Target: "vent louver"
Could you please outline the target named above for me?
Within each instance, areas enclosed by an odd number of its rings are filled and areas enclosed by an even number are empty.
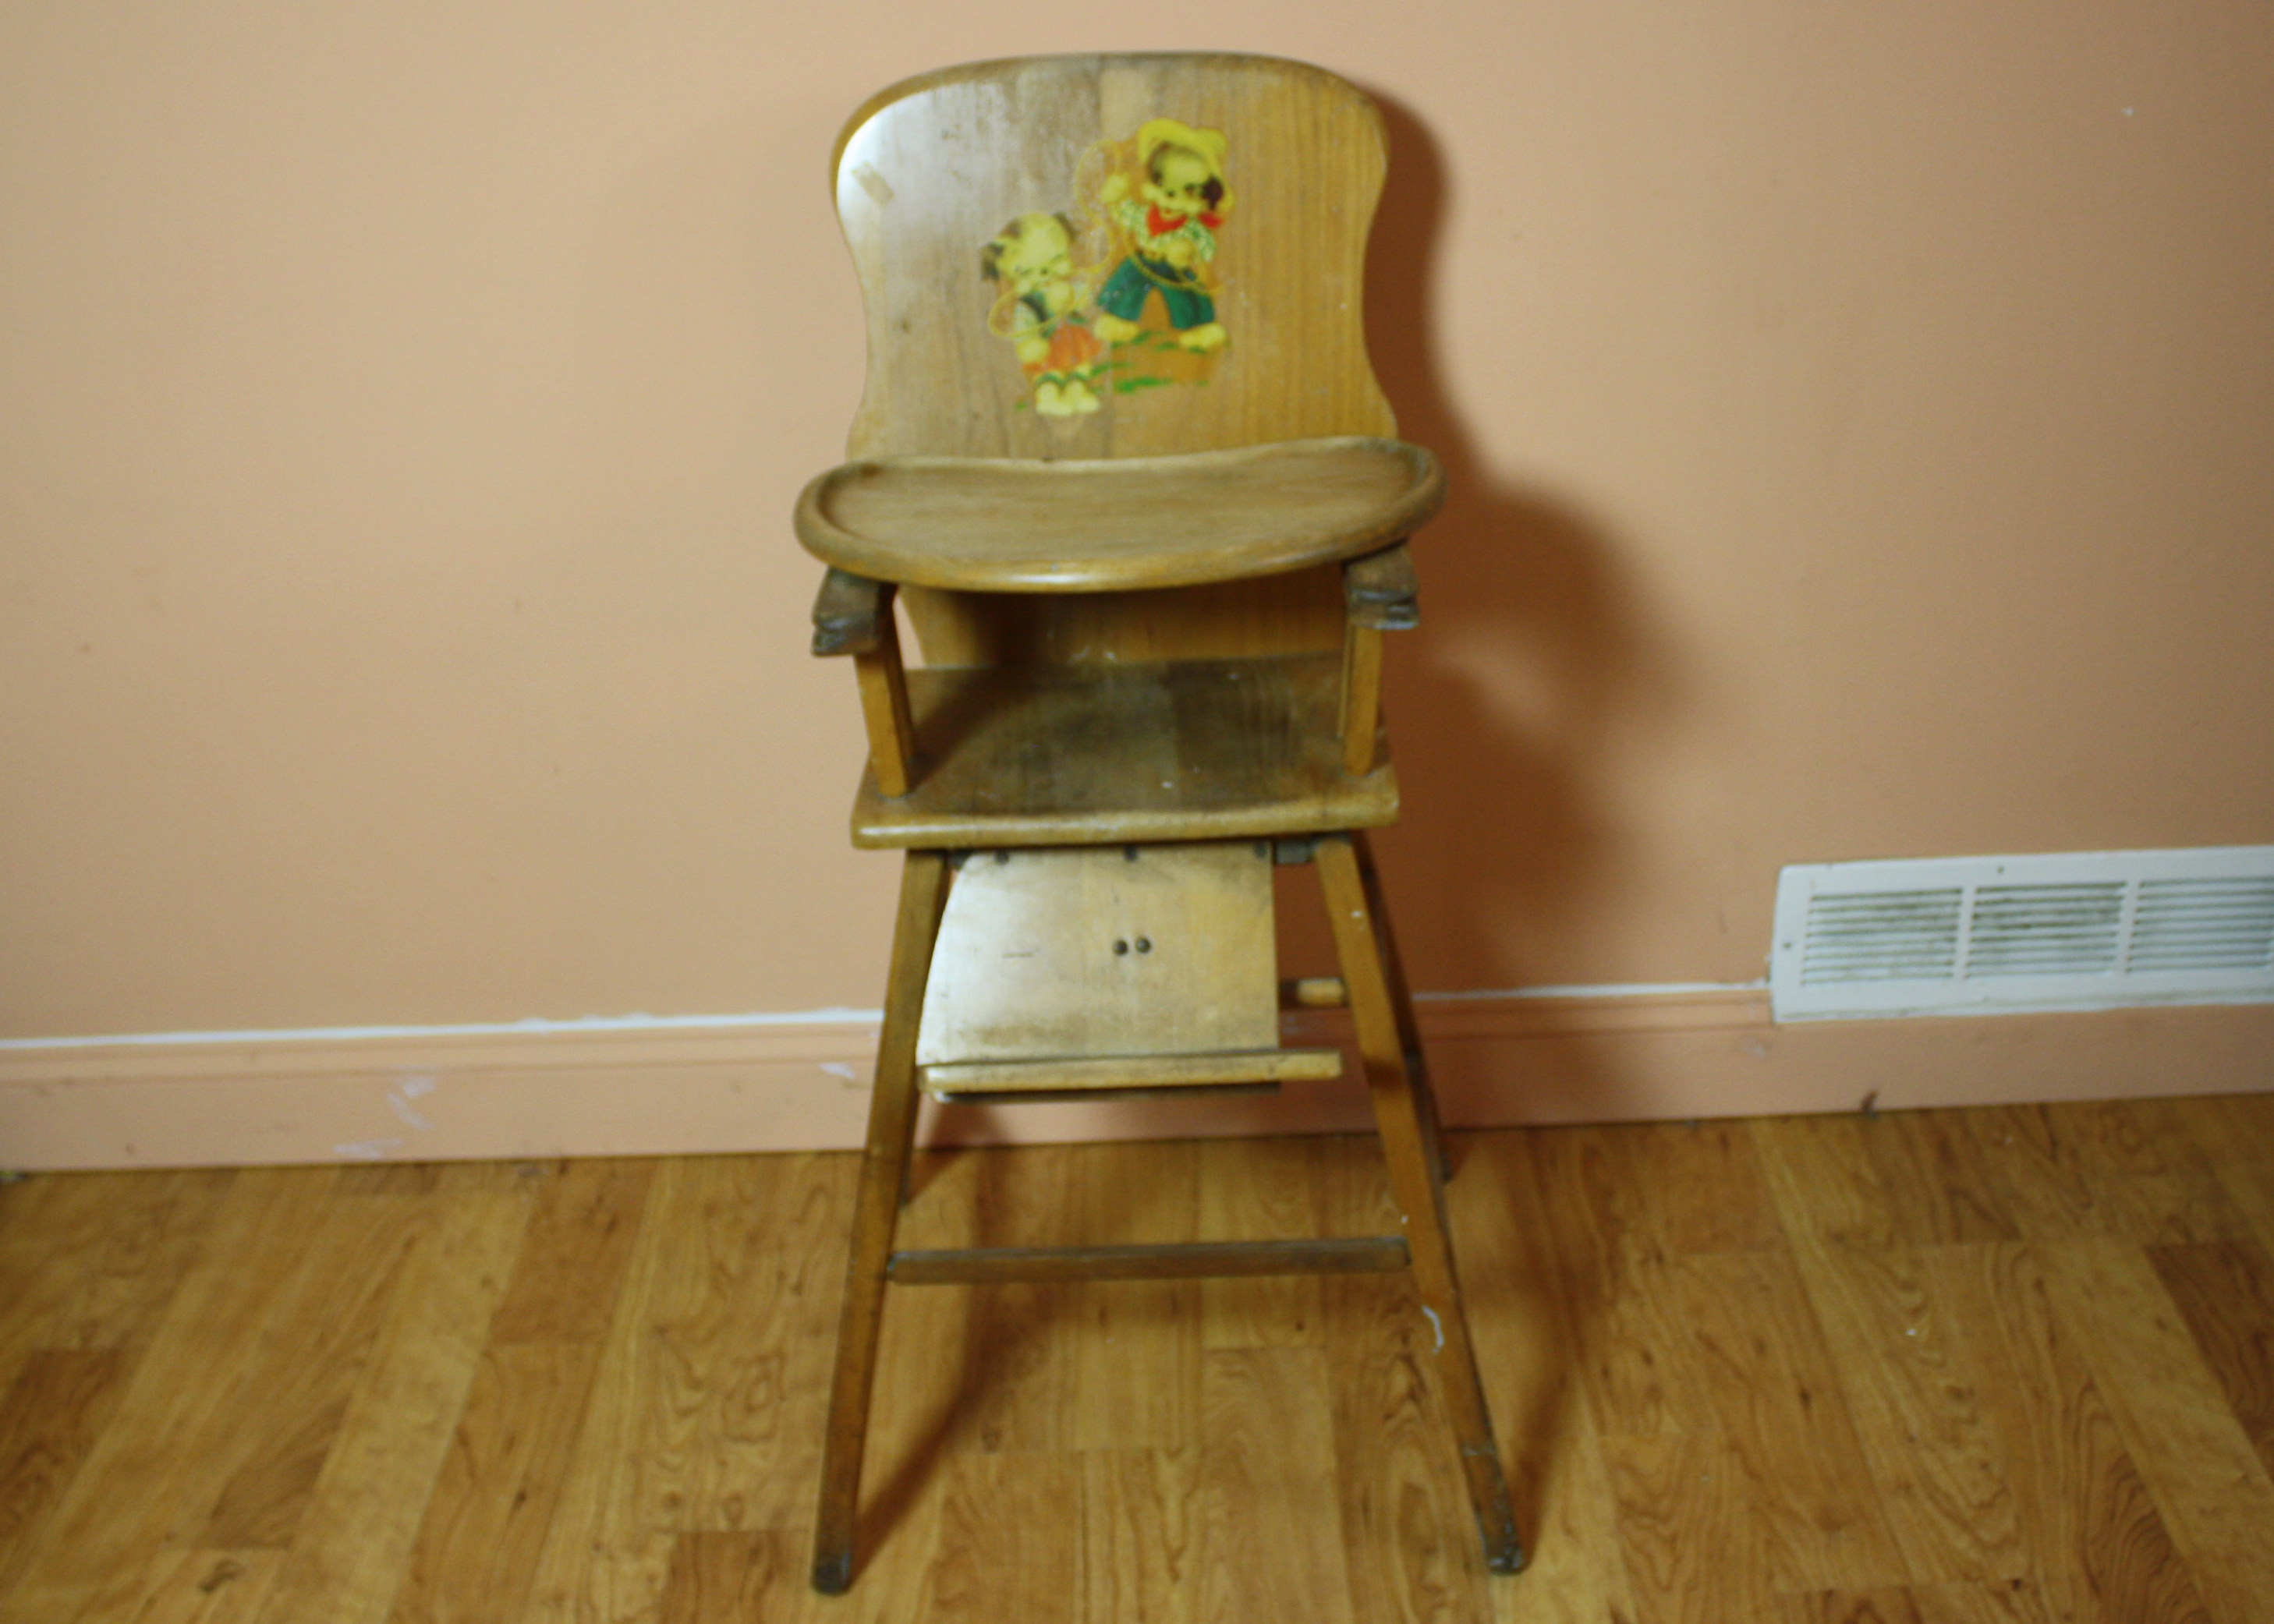
[[[1818,865],[1787,868],[1781,877],[1770,984],[1778,1019],[2105,1007],[2165,1003],[2274,1001],[2274,846]]]

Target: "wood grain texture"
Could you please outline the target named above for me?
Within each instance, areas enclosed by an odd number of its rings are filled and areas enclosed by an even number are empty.
[[[1367,359],[1362,327],[1364,250],[1387,158],[1379,114],[1352,86],[1317,69],[1279,59],[1211,55],[1034,57],[947,69],[882,91],[848,121],[832,162],[838,207],[862,288],[870,335],[870,373],[848,448],[853,456],[1128,457],[1340,435],[1389,435],[1395,427]],[[983,277],[980,252],[1008,222],[1031,212],[1084,211],[1082,161],[1101,140],[1121,141],[1161,116],[1224,134],[1224,171],[1238,200],[1223,229],[1216,302],[1229,338],[1207,387],[1111,391],[1097,413],[1058,419],[1030,409],[1017,353],[987,327],[998,288]]]
[[[260,1397],[259,1384],[275,1386],[295,1342],[317,1334],[320,1308],[294,1288],[307,1256],[341,1240],[347,1225],[324,1205],[333,1178],[327,1169],[241,1172],[214,1222],[204,1256],[184,1279],[113,1413],[48,1519],[38,1549],[9,1592],[7,1619],[71,1617],[139,1583],[148,1558],[160,1548],[192,1545],[240,1462],[270,1443],[247,1412]],[[297,1410],[282,1417],[285,1432],[327,1425],[320,1410]],[[78,1213],[61,1203],[56,1214],[66,1236],[73,1232]]]
[[[865,778],[853,811],[853,843],[862,847],[1005,847],[1246,838],[1382,826],[1397,819],[1396,775],[1386,763],[1361,778],[1343,773],[1336,730],[1341,668],[1331,655],[1272,659],[922,670],[908,673],[919,753],[930,764],[912,793],[895,800]]]
[[[599,1350],[590,1342],[493,1342],[483,1357],[388,1613],[389,1624],[480,1624],[518,1616],[528,1600],[556,1501],[587,1407]]]
[[[1248,1155],[1221,1140],[1203,1141],[1199,1147],[1199,1225],[1202,1238],[1293,1239],[1321,1234],[1318,1160],[1321,1151],[1315,1140],[1268,1140],[1259,1154]],[[1320,1346],[1322,1335],[1321,1283],[1314,1277],[1285,1277],[1210,1281],[1202,1285],[1201,1341],[1209,1350],[1253,1347]]]
[[[947,69],[882,91],[848,121],[831,165],[839,210],[862,289],[870,365],[847,447],[853,459],[917,455],[1068,460],[1140,458],[1344,436],[1389,438],[1396,424],[1367,357],[1363,325],[1365,246],[1387,161],[1380,116],[1362,94],[1321,70],[1276,59],[1213,55],[1040,57]],[[1023,217],[1060,215],[1074,229],[1065,287],[1096,287],[1115,257],[1094,169],[1101,143],[1126,141],[1162,116],[1224,136],[1223,171],[1234,196],[1211,267],[1224,346],[1165,387],[1114,387],[1109,351],[1093,411],[1057,417],[1039,410],[1017,347],[990,329],[1003,285],[985,277],[981,250]],[[1335,648],[1343,625],[1337,572],[1330,567],[1174,591],[1013,599],[914,588],[907,596],[911,618],[932,664],[991,664],[1002,659],[1213,658]],[[1154,298],[1138,346],[1173,346]]]
[[[1697,1349],[1697,1366],[1729,1462],[1740,1475],[1770,1584],[1781,1590],[1867,1585],[1905,1576],[1909,1570],[1888,1527],[1888,1503],[1874,1492],[1856,1416],[1811,1300],[1791,1259],[1780,1251],[1748,1251],[1682,1259],[1671,1274],[1678,1310]]]
[[[926,1087],[976,1090],[1163,1085],[1209,1081],[1208,1066],[1186,1080],[1173,1065],[1148,1071],[1139,1059],[1246,1051],[1255,1067],[1277,1050],[1279,1032],[1270,847],[1257,840],[978,853],[961,864],[947,903],[926,991],[917,1056]],[[989,1063],[1085,1060],[1101,1064],[1033,1068]]]
[[[163,1550],[149,1566],[134,1592],[139,1605],[131,1615],[136,1624],[256,1624],[285,1553],[273,1549],[224,1551],[204,1548],[180,1551]]]
[[[802,1551],[781,1530],[712,1530],[682,1534],[674,1541],[666,1583],[655,1616],[657,1624],[791,1624],[794,1620],[819,1616],[820,1604],[807,1585]]]
[[[41,1350],[28,1356],[0,1398],[0,1594],[4,1594],[33,1558],[49,1517],[114,1410],[133,1360],[126,1350]]]
[[[600,1342],[606,1336],[646,1200],[653,1164],[641,1160],[590,1159],[561,1163],[543,1183],[492,1336],[494,1343]]]
[[[2056,1311],[2077,1337],[2102,1396],[2212,1620],[2229,1624],[2260,1616],[2274,1591],[2274,1547],[2264,1536],[2274,1524],[2274,1484],[2143,1252],[2114,1237],[2100,1237],[2047,1245],[2042,1250]]]
[[[69,1309],[99,1299],[110,1204],[148,1214],[171,1199],[163,1174],[78,1186],[71,1175],[0,1192],[0,1253],[68,1256],[74,1267],[0,1308],[0,1621],[498,1619],[504,1624],[674,1624],[687,1619],[1167,1621],[1285,1618],[1619,1624],[2234,1624],[2274,1614],[2263,1530],[2274,1521],[2263,1437],[2265,1247],[2244,1235],[2171,1238],[2242,1214],[2256,1109],[2191,1101],[2178,1118],[2227,1206],[2161,1184],[2186,1162],[2135,1116],[2109,1151],[2068,1152],[2109,1130],[2059,1108],[2043,1124],[2063,1155],[2000,1162],[1997,1115],[1457,1135],[1449,1205],[1475,1346],[1534,1560],[1522,1576],[1486,1579],[1467,1533],[1423,1322],[1398,1276],[1028,1286],[896,1294],[881,1344],[858,1586],[842,1599],[811,1594],[807,1563],[841,1235],[856,1173],[847,1156],[696,1159],[373,1180],[254,1169],[231,1178],[163,1305],[104,1320]],[[1381,1233],[1396,1224],[1379,1151],[1358,1139],[1065,1147],[923,1155],[901,1228],[908,1245],[1147,1244],[1275,1226],[1299,1235]],[[1204,1294],[1285,1286],[1310,1297],[1237,1312]],[[99,1322],[138,1328],[126,1347],[42,1346]],[[1994,1169],[1979,1190],[1949,1169],[1973,1143]],[[607,1284],[575,1290],[579,1252]]]
[[[259,1618],[267,1624],[323,1616],[344,1624],[382,1624],[414,1548],[424,1513],[474,1382],[478,1361],[528,1221],[527,1204],[508,1196],[438,1198],[431,1223],[408,1257],[386,1316]]]
[[[1215,1624],[1355,1624],[1354,1599],[1339,1513],[1332,1426],[1333,1402],[1325,1354],[1317,1348],[1284,1347],[1215,1350],[1206,1355],[1203,1373],[1204,1426],[1200,1487],[1204,1548],[1200,1617]],[[1250,1557],[1263,1549],[1282,1553],[1268,1568]]]
[[[2150,1260],[2179,1310],[2200,1353],[2218,1380],[2233,1411],[2270,1473],[2274,1471],[2274,1259],[2252,1242],[2223,1242],[2150,1249]]]
[[[2205,1616],[2193,1579],[2115,1425],[2073,1332],[2057,1315],[2046,1278],[2034,1252],[2014,1244],[1942,1247],[1921,1255],[1933,1289],[1947,1312],[1951,1333],[1970,1350],[1985,1409],[1998,1432],[2031,1570],[2056,1599],[2064,1597],[2080,1622],[2199,1620]]]
[[[1428,452],[1398,440],[1349,437],[1291,440],[1170,456],[1090,461],[971,457],[897,457],[852,462],[816,477],[801,493],[793,518],[801,542],[835,570],[877,581],[968,592],[1139,591],[1241,580],[1357,557],[1405,537],[1435,514],[1445,495],[1443,473]]]

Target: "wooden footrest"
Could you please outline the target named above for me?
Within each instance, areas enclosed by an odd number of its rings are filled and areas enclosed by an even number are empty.
[[[1342,1058],[1338,1049],[1320,1048],[1185,1054],[965,1061],[925,1064],[919,1069],[920,1086],[937,1095],[1060,1094],[1205,1087],[1222,1085],[1329,1080],[1341,1076]]]
[[[1320,1239],[1043,1248],[1005,1248],[896,1252],[889,1257],[888,1279],[900,1284],[986,1283],[1114,1279],[1131,1280],[1395,1271],[1411,1267],[1406,1240],[1396,1236]]]

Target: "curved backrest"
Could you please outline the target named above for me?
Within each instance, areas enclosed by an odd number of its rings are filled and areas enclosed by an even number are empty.
[[[1325,71],[1278,58],[1200,54],[1043,57],[969,64],[907,80],[874,97],[845,126],[833,163],[837,206],[862,285],[869,343],[866,386],[848,443],[853,457],[920,455],[1080,459],[1152,455],[1331,435],[1394,436],[1396,423],[1366,355],[1362,278],[1366,243],[1387,161],[1379,113],[1362,94]],[[1331,645],[1339,629],[1331,582],[1295,577],[1178,594],[1010,605],[911,591],[909,605],[933,663],[1255,652]]]
[[[866,390],[848,447],[855,457],[915,454],[1063,458],[1154,455],[1334,434],[1394,434],[1394,421],[1367,359],[1362,324],[1362,258],[1386,161],[1379,114],[1362,94],[1324,71],[1277,58],[1212,55],[1038,57],[953,68],[892,86],[860,109],[840,139],[834,167],[837,205],[863,287],[870,345]],[[1102,346],[1087,384],[1097,411],[1036,410],[1033,346],[1056,344],[1061,373],[1077,366],[1083,331]],[[1149,342],[1112,347],[1096,332],[1110,307],[1133,311]],[[1203,313],[1223,332],[1220,347],[1180,344]]]

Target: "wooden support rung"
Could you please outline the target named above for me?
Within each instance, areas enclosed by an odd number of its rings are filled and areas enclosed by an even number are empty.
[[[1347,1007],[1348,1002],[1347,988],[1340,977],[1308,977],[1282,982],[1281,999],[1283,1008],[1301,1008],[1314,1009]]]
[[[1086,1091],[1195,1087],[1230,1084],[1330,1080],[1342,1075],[1342,1052],[1333,1048],[1292,1049],[1276,1049],[1184,1054],[965,1061],[928,1064],[920,1069],[920,1085],[928,1092],[943,1094],[1046,1093],[1055,1094]]]
[[[1295,1240],[1042,1248],[1008,1248],[896,1252],[891,1256],[887,1276],[898,1284],[990,1283],[1109,1279],[1130,1280],[1395,1271],[1411,1267],[1405,1239],[1395,1236]]]

